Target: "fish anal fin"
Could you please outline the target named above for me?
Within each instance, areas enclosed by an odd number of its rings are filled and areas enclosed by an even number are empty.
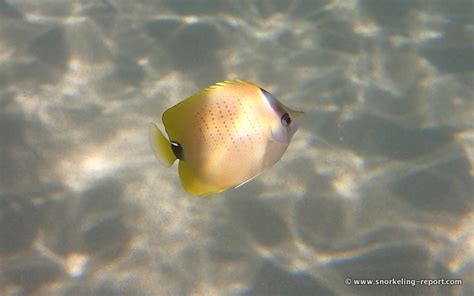
[[[214,185],[205,182],[196,176],[196,175],[185,161],[179,161],[179,173],[181,182],[183,187],[189,194],[197,196],[203,196],[217,193],[221,192],[225,190],[225,188],[220,188]]]

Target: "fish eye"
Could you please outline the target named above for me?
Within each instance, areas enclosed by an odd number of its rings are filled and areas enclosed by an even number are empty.
[[[292,120],[291,119],[290,115],[288,114],[290,113],[284,113],[281,118],[281,121],[282,125],[286,127],[290,125]]]

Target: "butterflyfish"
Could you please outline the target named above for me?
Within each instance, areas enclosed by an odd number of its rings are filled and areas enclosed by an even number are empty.
[[[179,163],[179,174],[182,185],[188,193],[199,196],[217,193],[239,186],[251,180],[276,163],[282,156],[298,128],[303,112],[292,110],[281,103],[270,93],[252,82],[237,80],[221,82],[203,89],[197,93],[165,111],[161,117],[168,137],[167,139],[155,123],[149,123],[149,140],[156,158],[168,168],[178,159]]]

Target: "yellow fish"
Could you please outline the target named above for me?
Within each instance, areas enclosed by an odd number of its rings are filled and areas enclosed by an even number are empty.
[[[185,190],[192,195],[206,195],[221,192],[233,187],[237,187],[251,180],[273,165],[282,157],[299,125],[299,119],[304,113],[287,108],[268,92],[251,82],[235,80],[218,83],[208,87],[165,111],[162,120],[169,138],[169,141],[154,123],[150,123],[149,138],[151,146],[158,160],[168,167],[172,165],[175,160],[179,158],[179,173],[181,182]]]

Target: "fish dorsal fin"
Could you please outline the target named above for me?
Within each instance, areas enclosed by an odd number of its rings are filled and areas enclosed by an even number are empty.
[[[202,92],[208,91],[216,89],[220,87],[224,87],[232,85],[239,85],[254,86],[258,87],[257,85],[252,82],[244,80],[226,80],[214,84],[203,89]]]
[[[233,85],[254,85],[252,86],[256,85],[252,82],[244,80],[224,80],[226,81],[219,82],[214,85],[220,86]]]

